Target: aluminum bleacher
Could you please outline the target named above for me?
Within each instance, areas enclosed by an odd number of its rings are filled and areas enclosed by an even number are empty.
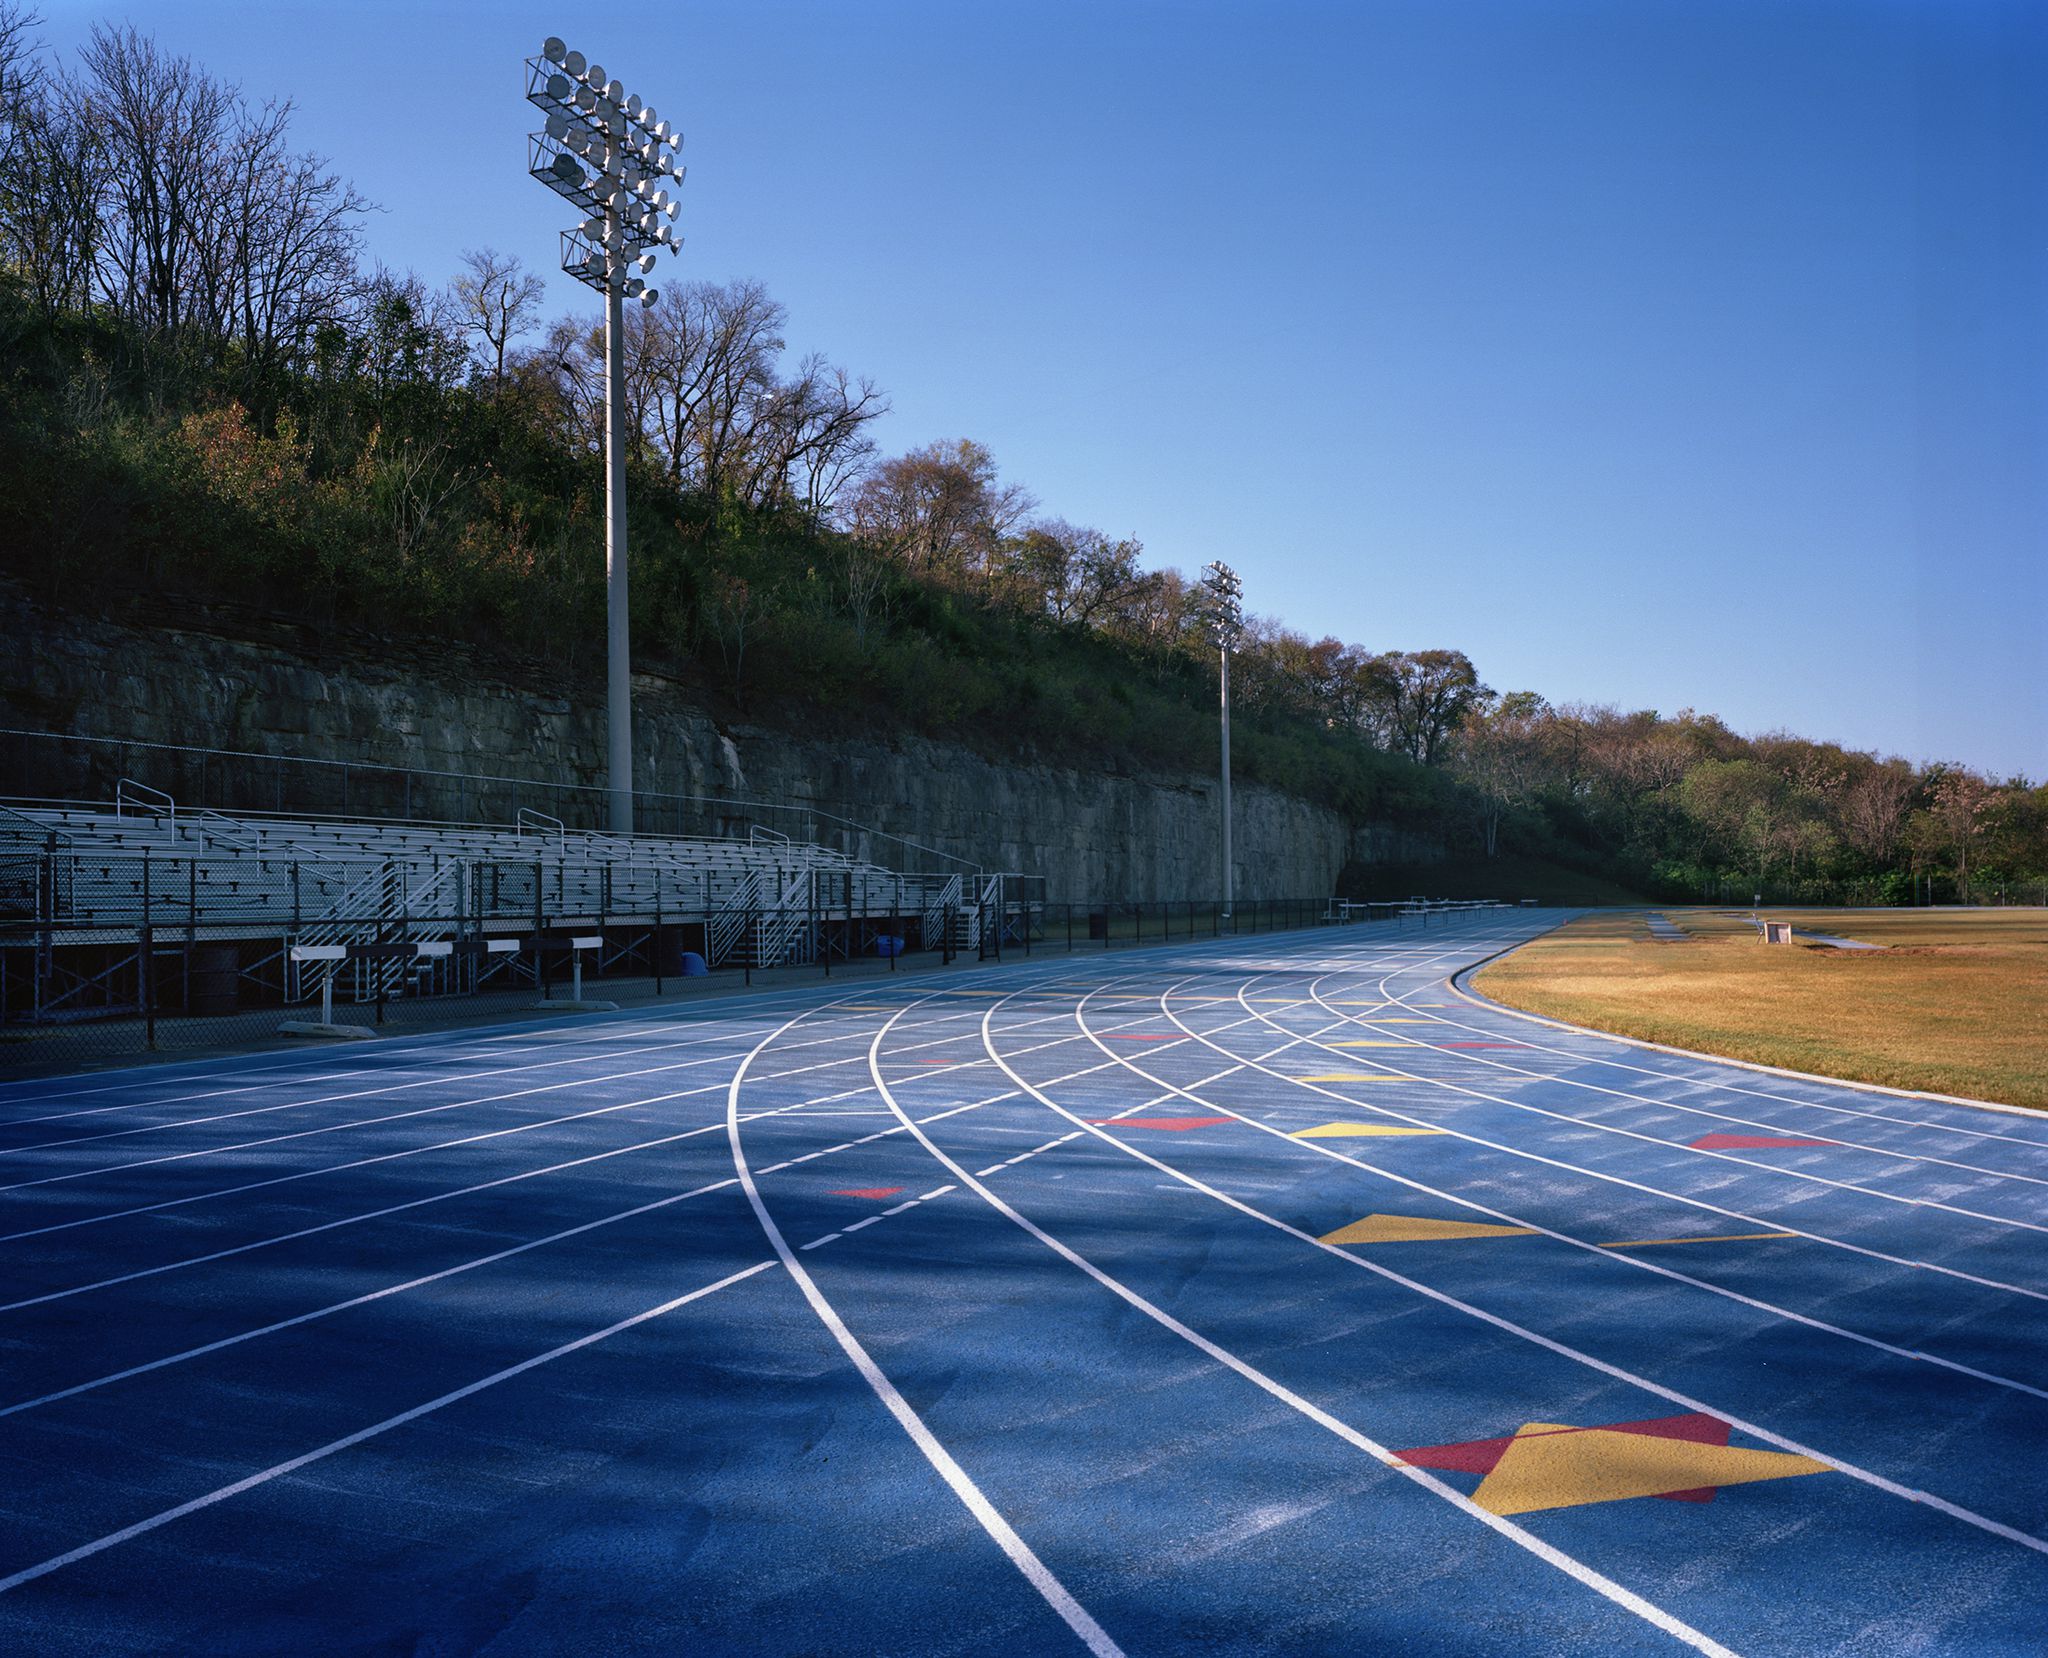
[[[174,931],[188,941],[275,940],[288,1003],[310,994],[291,965],[291,946],[421,943],[568,928],[602,933],[620,949],[698,953],[709,966],[764,967],[811,960],[855,937],[908,936],[920,947],[974,948],[1001,908],[1001,876],[906,874],[756,828],[746,839],[610,834],[570,828],[545,814],[523,809],[512,825],[392,821],[181,809],[169,796],[123,783],[112,804],[20,802],[0,807],[0,914],[61,942],[121,928]],[[393,959],[356,965],[352,993],[359,997],[430,993],[447,966],[420,968]]]

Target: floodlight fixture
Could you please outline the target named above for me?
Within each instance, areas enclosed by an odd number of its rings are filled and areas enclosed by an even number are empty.
[[[651,307],[658,291],[644,282],[662,248],[675,252],[681,240],[670,226],[679,205],[656,181],[684,176],[673,153],[682,136],[650,106],[558,37],[549,36],[527,64],[526,96],[543,114],[544,130],[529,137],[528,171],[576,209],[575,227],[561,234],[561,269],[605,296],[607,648],[607,758],[610,828],[631,832],[633,799],[626,548],[624,304],[629,298]]]

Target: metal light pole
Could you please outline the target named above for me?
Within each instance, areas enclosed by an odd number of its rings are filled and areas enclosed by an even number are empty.
[[[1232,827],[1230,743],[1230,657],[1242,634],[1242,581],[1231,568],[1217,560],[1204,568],[1202,586],[1206,596],[1207,623],[1220,655],[1221,804],[1221,918],[1225,923],[1233,921],[1234,877]]]
[[[605,296],[607,669],[607,778],[609,827],[616,833],[632,832],[633,803],[626,497],[625,301],[652,305],[658,295],[642,281],[663,246],[674,252],[681,241],[671,226],[678,206],[660,180],[685,174],[671,151],[682,139],[653,109],[557,38],[549,37],[539,56],[527,60],[527,98],[546,114],[545,131],[529,136],[529,171],[586,215],[575,229],[561,233],[562,268]]]

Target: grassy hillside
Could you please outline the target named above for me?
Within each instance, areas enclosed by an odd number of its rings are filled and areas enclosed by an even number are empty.
[[[440,379],[373,313],[367,337],[333,344],[331,370],[249,376],[230,350],[146,333],[99,313],[43,315],[0,287],[0,567],[58,605],[117,610],[145,620],[163,593],[259,605],[317,623],[339,621],[536,657],[587,682],[602,670],[603,609],[600,463],[564,440],[553,411],[522,389]],[[916,731],[998,755],[1121,768],[1207,773],[1217,760],[1214,666],[1205,653],[1064,622],[891,562],[862,561],[861,545],[815,516],[681,487],[651,464],[635,463],[631,478],[631,579],[636,660],[681,679],[714,710],[819,730]],[[1441,835],[1455,833],[1468,814],[1452,779],[1298,712],[1247,707],[1233,722],[1236,772],[1355,814]]]

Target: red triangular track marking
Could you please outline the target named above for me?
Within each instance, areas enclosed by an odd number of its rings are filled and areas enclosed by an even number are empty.
[[[1712,1502],[1718,1488],[1706,1487],[1691,1490],[1652,1494],[1660,1500],[1667,1500],[1698,1503]]]
[[[883,1188],[861,1188],[836,1190],[832,1195],[842,1195],[865,1199],[880,1199],[896,1195],[907,1188],[899,1186]]]
[[[1490,1473],[1513,1441],[1512,1437],[1407,1449],[1394,1453],[1404,1462],[1414,1466],[1484,1475]]]
[[[1674,1417],[1604,1425],[1604,1431],[1631,1433],[1724,1446],[1728,1444],[1731,1430],[1729,1424],[1704,1413],[1689,1413]]]
[[[1717,1132],[1707,1134],[1688,1143],[1694,1149],[1745,1149],[1836,1145],[1840,1143],[1829,1140],[1812,1138],[1724,1133]]]

